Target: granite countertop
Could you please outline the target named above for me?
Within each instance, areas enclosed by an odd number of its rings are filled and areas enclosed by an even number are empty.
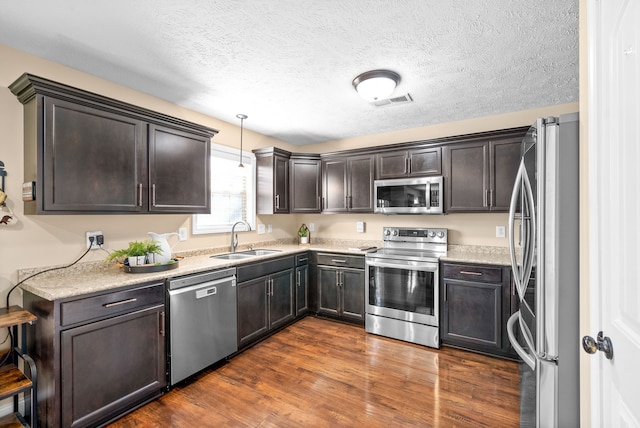
[[[229,252],[227,247],[198,250],[174,254],[181,257],[178,268],[166,271],[138,274],[126,273],[114,263],[96,262],[80,263],[71,267],[44,273],[26,281],[21,285],[22,289],[50,301],[155,281],[162,281],[168,278],[235,266],[308,251],[321,251],[360,255],[367,254],[361,248],[382,246],[382,241],[362,241],[324,240],[319,239],[312,245],[298,245],[280,241],[275,241],[252,245],[256,248],[265,248],[279,251],[276,253],[239,260],[227,260],[214,258],[210,256]],[[446,256],[441,256],[440,261],[473,263],[509,266],[510,262],[508,248],[450,245]],[[31,268],[17,271],[19,280],[47,268]],[[238,253],[249,248],[248,246],[239,246]]]
[[[227,260],[214,258],[210,256],[228,252],[228,247],[199,250],[174,254],[181,257],[178,268],[165,271],[149,273],[127,273],[115,263],[95,262],[80,263],[71,267],[44,273],[26,281],[21,285],[22,289],[50,301],[139,284],[206,271],[237,266],[248,263],[299,253],[310,250],[315,251],[337,252],[345,254],[364,255],[366,251],[358,250],[359,247],[381,246],[381,242],[369,241],[335,241],[325,240],[317,244],[307,245],[300,245],[278,242],[272,242],[252,245],[256,248],[266,248],[279,251],[272,254],[257,256],[240,260]],[[26,278],[34,273],[47,269],[43,268],[24,269],[18,271],[18,279]],[[247,246],[239,246],[237,253],[250,248]]]
[[[511,266],[511,261],[508,247],[465,246],[459,245],[449,245],[448,250],[446,255],[440,257],[440,261],[449,262],[456,262],[495,265],[504,266]]]

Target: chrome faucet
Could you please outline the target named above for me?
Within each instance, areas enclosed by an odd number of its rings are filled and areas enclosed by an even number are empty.
[[[235,227],[239,224],[245,224],[249,232],[250,231],[252,230],[250,224],[249,224],[245,221],[238,221],[233,224],[231,231],[231,245],[230,249],[231,253],[234,253],[238,244],[238,240],[237,233],[235,233]]]

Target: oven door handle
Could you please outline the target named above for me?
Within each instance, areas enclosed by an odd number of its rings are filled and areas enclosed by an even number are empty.
[[[399,261],[395,260],[392,262],[388,262],[372,260],[366,260],[366,265],[374,267],[391,268],[413,270],[425,271],[430,272],[438,272],[438,263],[430,262],[413,262]]]

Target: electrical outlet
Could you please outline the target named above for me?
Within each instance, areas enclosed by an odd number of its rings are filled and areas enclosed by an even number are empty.
[[[181,228],[179,228],[178,231],[179,241],[186,241],[187,239],[187,228],[183,227]]]
[[[357,221],[359,222],[356,222],[356,229],[358,233],[364,233],[365,229],[365,223],[361,221]]]
[[[309,223],[308,226],[308,228],[310,232],[314,232],[315,230],[315,224],[313,223]]]
[[[102,237],[102,245],[104,245],[104,236],[102,232],[100,231],[96,231],[92,232],[86,232],[86,248],[91,250],[100,249],[100,246],[97,241],[99,236]],[[90,237],[94,237],[93,245],[89,239]]]
[[[257,233],[260,234],[265,234],[265,225],[263,224],[259,224],[257,228]]]
[[[268,233],[272,233],[273,231],[272,225],[270,224],[268,224],[267,227],[267,231]]]
[[[496,226],[496,238],[505,238],[505,226]]]

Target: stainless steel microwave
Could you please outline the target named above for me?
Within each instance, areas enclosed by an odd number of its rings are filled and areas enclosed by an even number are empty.
[[[374,213],[393,214],[442,214],[444,201],[443,192],[443,176],[410,178],[378,180],[374,180],[374,196],[376,203]]]

